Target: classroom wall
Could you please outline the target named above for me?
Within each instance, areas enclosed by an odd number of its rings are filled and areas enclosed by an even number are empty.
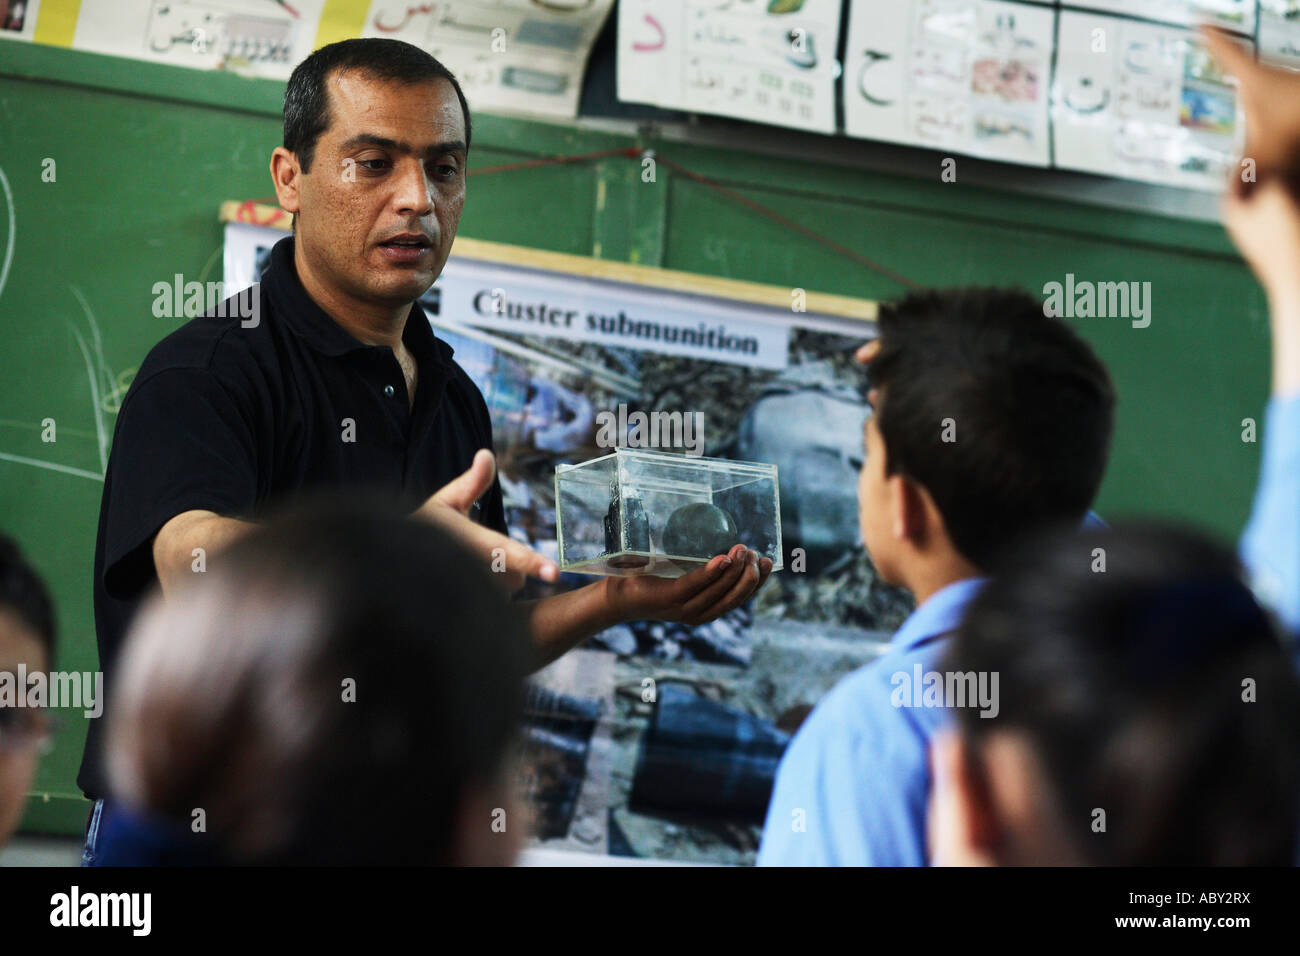
[[[220,279],[222,235],[216,212],[222,200],[272,196],[267,164],[279,136],[280,84],[0,41],[0,169],[5,193],[0,232],[12,256],[0,295],[0,528],[14,535],[52,585],[61,618],[60,669],[95,670],[91,575],[103,467],[116,399],[150,346],[180,322],[152,316],[153,284],[181,272],[187,279]],[[924,284],[1015,283],[1036,290],[1073,272],[1081,280],[1150,282],[1154,308],[1151,327],[1136,330],[1124,319],[1081,319],[1074,322],[1111,368],[1121,399],[1113,461],[1097,507],[1104,516],[1158,515],[1189,519],[1231,541],[1245,522],[1258,465],[1258,446],[1241,441],[1243,418],[1259,418],[1267,388],[1267,329],[1263,298],[1218,226],[962,185],[940,182],[940,155],[926,156],[915,177],[864,172],[802,161],[798,135],[786,133],[785,158],[662,142],[484,115],[476,117],[472,169],[546,156],[643,145]],[[462,236],[861,297],[898,295],[901,286],[659,164],[654,183],[643,182],[639,162],[617,158],[472,177]],[[70,719],[54,753],[45,759],[25,825],[30,831],[79,832],[87,810],[73,783],[84,733],[82,721]],[[54,418],[58,441],[42,442],[42,422]],[[41,181],[47,158],[55,161],[56,181]]]

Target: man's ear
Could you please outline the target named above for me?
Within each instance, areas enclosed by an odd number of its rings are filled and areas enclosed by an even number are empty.
[[[274,149],[270,163],[270,170],[279,206],[286,211],[295,214],[300,211],[299,196],[299,180],[302,174],[297,155],[282,146]]]

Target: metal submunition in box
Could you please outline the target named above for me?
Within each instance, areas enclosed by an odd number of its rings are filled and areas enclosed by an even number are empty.
[[[678,577],[700,566],[739,543],[772,560],[775,571],[783,566],[778,479],[776,465],[618,448],[614,453],[574,465],[558,465],[555,476],[556,521],[560,570],[598,575]]]

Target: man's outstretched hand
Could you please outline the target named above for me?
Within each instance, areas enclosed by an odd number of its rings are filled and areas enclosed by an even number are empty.
[[[468,516],[474,504],[491,486],[496,473],[494,455],[486,449],[480,449],[468,470],[436,492],[417,510],[416,515],[438,524],[465,544],[489,566],[504,567],[501,577],[505,587],[512,593],[522,587],[529,576],[553,583],[558,577],[558,568],[554,562],[510,537],[475,522]]]
[[[747,601],[767,579],[774,567],[771,560],[738,544],[725,555],[716,556],[707,564],[675,579],[646,576],[605,578],[605,584],[610,602],[620,620],[660,620],[692,625],[707,623]]]

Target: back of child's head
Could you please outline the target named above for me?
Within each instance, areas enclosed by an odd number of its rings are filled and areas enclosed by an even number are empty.
[[[1108,461],[1115,400],[1108,372],[1089,346],[1063,320],[1046,315],[1042,303],[1021,290],[971,288],[917,293],[882,309],[878,320],[880,351],[869,367],[870,382],[878,391],[876,421],[884,444],[887,475],[902,474],[926,488],[943,519],[952,545],[975,566],[988,569],[1019,537],[1057,522],[1082,520],[1096,496]]]
[[[526,625],[486,567],[437,527],[383,509],[341,501],[310,505],[265,526],[212,557],[192,585],[148,609],[124,650],[111,712],[109,766],[115,794],[132,810],[187,830],[201,809],[208,854],[220,862],[264,864],[427,864],[453,861],[458,815],[470,790],[489,792],[504,774],[522,710],[522,683],[528,643]]]
[[[950,672],[999,674],[999,703],[995,718],[959,708],[958,724],[975,757],[994,734],[1016,734],[1028,741],[1044,777],[1041,802],[1056,809],[1052,845],[1069,847],[1070,862],[1102,865],[1292,865],[1295,860],[1300,801],[1300,688],[1285,644],[1244,583],[1234,556],[1193,532],[1160,526],[1136,526],[1121,530],[1080,533],[1066,529],[1022,549],[1005,563],[970,606],[945,664]],[[1042,861],[1028,834],[1003,844],[1000,863]]]

